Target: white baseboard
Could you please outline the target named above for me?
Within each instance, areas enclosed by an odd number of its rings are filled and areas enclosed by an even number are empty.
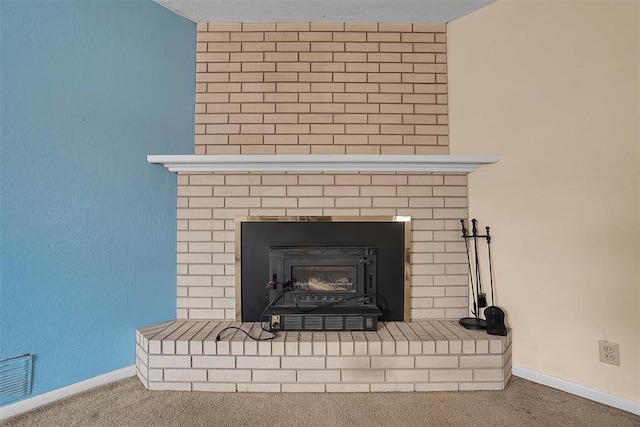
[[[573,382],[525,368],[517,366],[512,366],[512,374],[515,376],[572,394],[635,414],[640,416],[640,402],[581,385]]]
[[[0,408],[0,420],[34,409],[41,406],[102,385],[117,381],[135,375],[136,371],[135,365],[133,365],[110,372],[58,389],[17,402]]]

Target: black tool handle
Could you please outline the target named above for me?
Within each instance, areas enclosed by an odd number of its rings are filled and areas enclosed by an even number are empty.
[[[477,236],[477,231],[476,222],[477,222],[475,218],[471,220],[472,224],[472,232],[473,236]]]
[[[485,227],[486,233],[486,237],[488,245],[489,244],[491,243],[490,228],[491,227],[487,226]]]
[[[462,237],[465,238],[467,237],[467,231],[465,227],[464,220],[465,219],[460,219],[461,226],[462,230]]]

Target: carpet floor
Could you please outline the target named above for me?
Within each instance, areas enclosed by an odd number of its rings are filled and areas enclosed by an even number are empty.
[[[610,427],[640,426],[640,417],[513,376],[504,391],[401,393],[219,393],[201,392],[147,391],[135,376],[81,393],[0,422],[2,426],[226,426],[284,426],[355,426],[396,426],[400,427],[419,426],[596,426]]]

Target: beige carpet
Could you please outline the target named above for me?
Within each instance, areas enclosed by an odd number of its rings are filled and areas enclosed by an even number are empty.
[[[1,422],[3,426],[233,426],[303,426],[365,426],[369,427],[386,426],[402,427],[417,426],[598,426],[609,427],[640,426],[640,417],[518,378],[512,377],[505,391],[404,393],[229,393],[146,391],[137,378],[132,377],[76,395],[66,399]]]

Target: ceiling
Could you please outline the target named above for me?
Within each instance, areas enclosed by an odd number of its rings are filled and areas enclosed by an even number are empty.
[[[496,0],[154,0],[159,4],[194,22],[411,22],[446,23],[473,12],[495,1]]]

